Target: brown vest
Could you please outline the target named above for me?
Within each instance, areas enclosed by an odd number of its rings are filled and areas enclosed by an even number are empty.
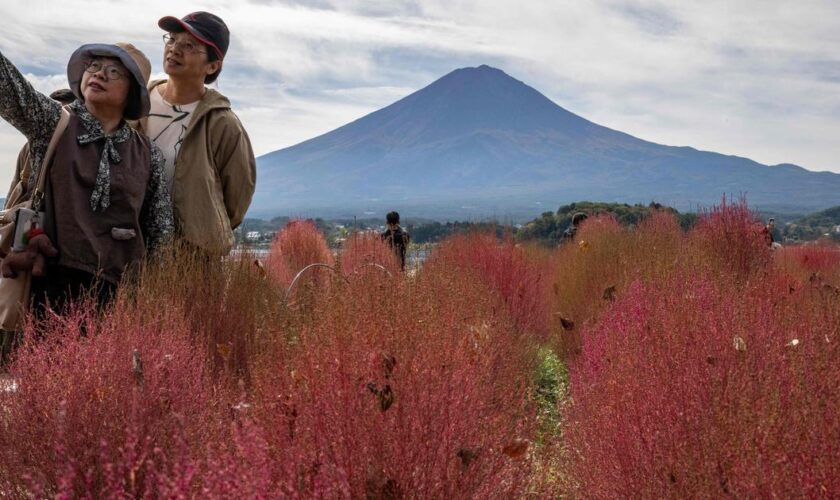
[[[150,178],[151,151],[148,139],[132,129],[129,140],[115,146],[122,161],[110,164],[110,205],[105,209],[91,210],[90,199],[94,187],[105,139],[81,146],[76,138],[87,132],[79,118],[73,112],[66,130],[59,140],[50,169],[45,195],[45,213],[44,229],[59,251],[57,264],[91,273],[113,283],[118,283],[126,267],[141,260],[145,254],[145,246],[140,224],[140,216]],[[128,239],[116,239],[112,233],[114,228],[132,230],[135,236]]]

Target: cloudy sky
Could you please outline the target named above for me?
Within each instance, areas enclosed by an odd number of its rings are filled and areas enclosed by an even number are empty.
[[[161,76],[162,43],[156,21],[164,15],[183,15],[199,9],[220,14],[232,31],[231,48],[217,88],[231,98],[260,155],[319,135],[389,104],[456,68],[489,64],[534,87],[565,108],[595,122],[660,144],[681,145],[749,157],[766,164],[795,163],[810,169],[840,172],[840,2],[832,0],[275,0],[183,2],[168,0],[121,1],[109,0],[0,0],[0,51],[21,69],[39,90],[46,92],[66,86],[65,66],[71,52],[85,42],[131,41],[149,55],[156,75]],[[0,123],[0,185],[7,186],[23,137],[5,122]]]

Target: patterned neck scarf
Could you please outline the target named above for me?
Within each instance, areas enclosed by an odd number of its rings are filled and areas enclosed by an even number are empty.
[[[121,158],[116,148],[117,144],[123,143],[130,138],[131,130],[127,123],[123,121],[115,132],[109,135],[105,134],[100,123],[84,106],[81,102],[76,101],[70,106],[82,123],[84,128],[87,132],[77,137],[78,144],[82,146],[104,140],[104,145],[98,167],[97,175],[94,188],[90,198],[90,207],[94,211],[107,209],[110,204],[110,168],[112,163],[117,164],[121,162]]]

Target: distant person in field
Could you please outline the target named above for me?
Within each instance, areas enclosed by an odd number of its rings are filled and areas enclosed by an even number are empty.
[[[573,215],[571,223],[563,233],[561,243],[573,241],[580,224],[587,219],[587,215],[582,212],[578,212]]]
[[[165,161],[165,178],[170,191],[175,214],[176,232],[180,240],[203,255],[213,257],[227,255],[235,242],[233,231],[241,224],[252,199],[256,180],[256,162],[248,135],[224,95],[206,85],[215,82],[221,73],[230,41],[228,28],[222,19],[208,12],[194,12],[180,19],[171,16],[161,18],[157,25],[166,32],[163,36],[164,47],[163,66],[168,78],[150,82],[151,111],[147,119],[140,121],[138,125],[161,150]]]
[[[775,219],[772,217],[768,219],[767,223],[762,229],[761,233],[769,247],[773,247],[774,239],[773,232],[775,223]]]
[[[400,260],[402,270],[405,270],[406,251],[410,241],[410,234],[400,226],[400,217],[398,212],[393,211],[386,214],[386,221],[387,229],[380,235],[383,241],[387,242],[397,255]]]
[[[775,249],[781,247],[780,243],[776,242],[773,234],[775,227],[775,220],[772,216],[763,228],[761,233],[764,238],[766,243],[771,249]]]

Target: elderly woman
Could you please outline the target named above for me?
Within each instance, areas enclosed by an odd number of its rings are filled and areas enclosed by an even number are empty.
[[[68,80],[77,100],[65,108],[71,117],[60,134],[50,166],[41,164],[63,112],[60,104],[35,90],[6,58],[0,53],[0,115],[25,135],[29,142],[31,172],[18,188],[26,193],[32,193],[40,170],[48,167],[43,206],[44,215],[40,228],[29,233],[29,243],[25,250],[8,254],[2,264],[3,276],[14,277],[19,271],[33,270],[32,296],[34,308],[42,308],[45,303],[56,309],[90,289],[102,305],[108,300],[126,269],[169,238],[173,231],[173,213],[163,174],[161,153],[146,137],[132,129],[125,121],[140,119],[148,114],[150,106],[146,87],[150,71],[149,59],[130,44],[87,44],[73,52],[67,67]]]

